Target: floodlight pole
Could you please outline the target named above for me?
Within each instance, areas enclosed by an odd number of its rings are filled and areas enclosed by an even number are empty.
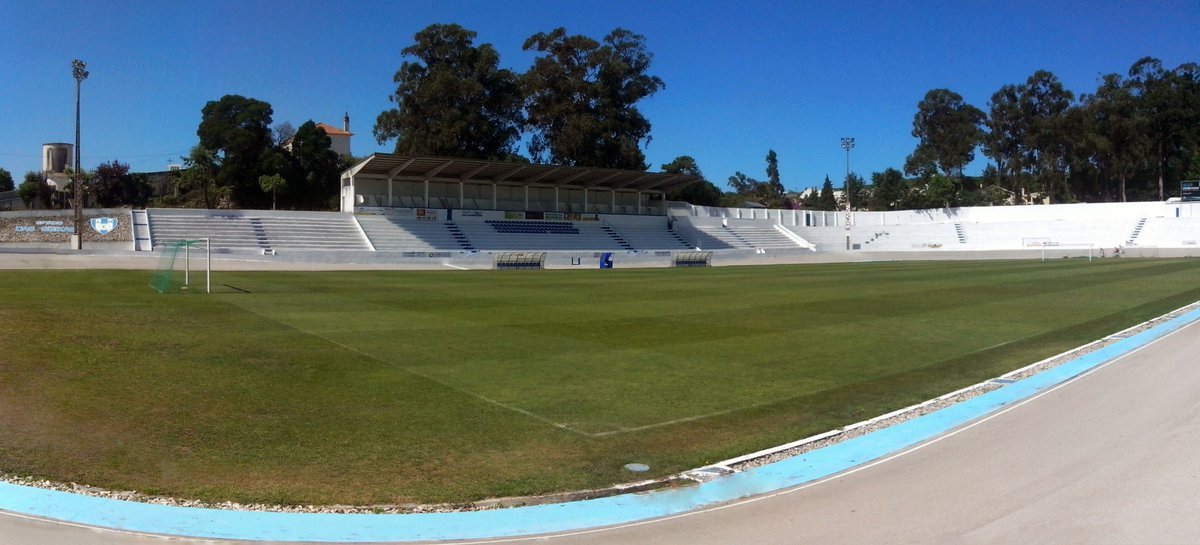
[[[846,207],[845,230],[846,228],[846,249],[850,251],[851,247],[850,234],[852,218],[851,188],[850,169],[850,150],[854,148],[855,140],[853,137],[843,137],[841,140],[841,146],[846,152],[846,172],[845,185]]]
[[[80,179],[80,98],[82,81],[88,77],[89,73],[86,69],[86,62],[76,59],[72,61],[73,76],[77,84],[76,103],[74,163],[73,181],[74,205],[74,250],[82,250],[83,221],[82,206],[82,189]]]

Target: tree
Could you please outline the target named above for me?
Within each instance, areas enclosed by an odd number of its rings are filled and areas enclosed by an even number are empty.
[[[618,28],[609,33],[601,43],[581,35],[570,36],[560,27],[548,33],[538,33],[526,40],[522,48],[541,54],[522,78],[528,115],[527,126],[532,132],[528,148],[534,162],[569,165],[644,170],[648,168],[641,147],[650,140],[651,124],[636,107],[637,103],[665,86],[661,79],[648,73],[652,56],[645,48],[643,36]]]
[[[399,154],[444,156],[483,159],[507,159],[517,155],[516,146],[523,120],[520,80],[511,70],[499,68],[499,54],[491,44],[473,45],[476,33],[455,24],[433,24],[415,34],[415,43],[402,50],[403,55],[415,58],[417,62],[404,62],[394,76],[397,91],[388,98],[397,106],[378,115],[373,133],[380,144],[396,138],[395,152]]]
[[[326,209],[330,207],[331,200],[336,198],[340,179],[340,173],[345,167],[343,160],[331,147],[333,142],[320,127],[310,120],[300,126],[292,140],[290,156],[291,164],[287,168],[287,195],[292,205],[298,208],[311,209]]]
[[[819,206],[819,199],[820,191],[814,188],[810,188],[803,192],[799,202],[802,209],[817,210]]]
[[[958,188],[954,181],[945,176],[935,174],[926,181],[922,191],[922,196],[924,204],[920,208],[950,208],[958,205],[956,196]]]
[[[865,182],[858,174],[850,173],[846,178],[844,182],[842,199],[839,203],[839,209],[845,208],[847,195],[850,199],[849,204],[856,209],[866,209],[868,204],[866,197]]]
[[[905,201],[907,188],[903,175],[900,171],[893,168],[889,168],[882,172],[876,172],[872,174],[872,194],[869,202],[871,210],[896,210]]]
[[[1014,200],[1011,193],[1002,186],[1002,179],[998,170],[993,164],[987,164],[977,181],[980,188],[978,197],[975,205],[984,206],[991,206],[1007,204]]]
[[[918,113],[914,116],[912,136],[919,138],[919,142],[913,154],[908,157],[905,164],[907,174],[924,176],[939,170],[944,175],[962,177],[964,167],[974,159],[974,151],[983,139],[982,125],[987,117],[981,110],[964,102],[962,96],[947,89],[935,89],[928,92],[918,106]]]
[[[1067,167],[1065,162],[1067,158],[1065,121],[1067,112],[1071,105],[1074,94],[1064,88],[1056,76],[1047,71],[1039,70],[1030,77],[1026,84],[1022,107],[1029,124],[1026,147],[1026,163],[1034,167],[1034,179],[1039,185],[1044,196],[1067,195],[1070,191],[1066,186]]]
[[[1021,110],[1021,91],[1016,85],[1008,84],[993,94],[989,103],[990,110],[986,123],[988,130],[984,137],[984,153],[996,163],[999,179],[1003,187],[1015,193],[1023,193],[1027,185],[1026,166],[1024,162],[1025,141],[1028,125]]]
[[[220,160],[211,152],[201,145],[197,145],[192,148],[189,155],[183,158],[184,168],[178,182],[177,188],[182,193],[183,203],[193,205],[197,203],[207,209],[211,209],[220,201],[217,189],[217,174],[219,170]],[[198,199],[193,195],[199,193]]]
[[[665,198],[671,200],[688,202],[695,205],[708,206],[721,206],[722,192],[713,184],[705,178],[694,158],[687,156],[678,156],[671,162],[661,166],[661,172],[696,176],[702,179],[668,193]]]
[[[35,200],[40,201],[45,209],[53,208],[53,192],[46,180],[43,172],[37,171],[28,171],[25,175],[22,183],[17,189],[19,198],[25,203],[26,207],[32,208]]]
[[[149,182],[144,175],[136,174],[131,174],[129,165],[114,160],[108,163],[102,163],[90,174],[87,186],[87,190],[94,204],[104,207],[111,207],[123,205],[144,206],[149,202],[152,192]]]
[[[1126,184],[1146,158],[1146,144],[1145,119],[1138,116],[1136,100],[1130,85],[1117,74],[1109,74],[1103,77],[1102,83],[1095,94],[1082,96],[1094,158],[1102,176],[1116,179],[1119,184],[1118,193],[1120,202],[1127,202]]]
[[[275,125],[272,130],[273,141],[276,146],[282,146],[295,135],[296,130],[295,129],[290,122],[284,121]]]
[[[1063,139],[1066,178],[1063,195],[1072,201],[1088,202],[1097,200],[1104,201],[1111,200],[1111,190],[1109,182],[1101,176],[1097,160],[1098,136],[1086,105],[1081,103],[1070,106],[1062,118],[1061,134]]]
[[[260,176],[258,181],[261,188],[265,193],[270,193],[272,197],[272,210],[276,209],[276,196],[279,191],[286,188],[287,183],[280,175],[276,174],[264,175]]]
[[[703,174],[696,161],[693,157],[684,155],[677,157],[669,163],[662,165],[661,170],[666,173],[691,175],[703,178]]]
[[[1166,70],[1158,59],[1146,57],[1136,62],[1129,70],[1130,89],[1136,98],[1137,112],[1146,124],[1148,154],[1153,161],[1157,179],[1157,193],[1159,201],[1166,197],[1165,180],[1169,177],[1181,177],[1187,169],[1200,143],[1200,67],[1193,63],[1186,63],[1173,70]]]
[[[721,207],[730,208],[738,208],[743,206],[746,200],[736,193],[728,192],[723,192],[721,197],[720,204]]]
[[[781,196],[785,195],[786,191],[780,179],[780,175],[778,165],[778,158],[775,150],[769,150],[765,160],[767,164],[766,170],[767,176],[768,189],[773,193]]]
[[[0,167],[0,192],[13,190],[15,186],[14,181],[10,172]]]
[[[996,185],[986,185],[981,188],[978,193],[979,195],[975,205],[978,206],[996,206],[1008,204],[1010,196],[1006,190]]]
[[[273,111],[269,103],[236,95],[225,95],[220,100],[208,102],[202,110],[202,119],[197,131],[201,146],[214,157],[219,159],[219,168],[215,174],[215,186],[228,188],[234,205],[245,208],[263,204],[266,200],[257,183],[258,176],[263,173],[263,161],[272,149],[271,118]]]
[[[787,208],[792,205],[780,180],[777,155],[773,150],[769,150],[766,157],[768,181],[760,181],[750,177],[738,171],[728,179],[728,184],[742,200],[749,200],[771,208]]]
[[[1066,194],[1066,140],[1064,118],[1073,97],[1052,73],[1039,69],[1022,86],[1006,85],[992,95],[990,114],[987,121],[989,132],[985,138],[985,153],[995,161],[1002,176],[1009,184],[1008,189],[1013,191],[1024,190],[1032,184],[1039,188],[1043,195]]]
[[[818,200],[818,207],[820,210],[833,211],[838,209],[837,200],[834,193],[832,183],[828,175],[825,178]]]
[[[44,183],[38,174],[33,172],[28,172],[22,183],[18,186],[17,191],[18,196],[27,208],[32,208],[34,200],[37,198],[39,191],[39,185]],[[33,175],[32,180],[30,175]]]
[[[747,176],[738,170],[734,175],[729,177],[728,184],[737,194],[744,196],[752,196],[759,192],[759,187],[764,183]]]

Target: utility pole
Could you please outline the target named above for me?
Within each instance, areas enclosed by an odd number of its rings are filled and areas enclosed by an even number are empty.
[[[88,77],[89,73],[86,69],[86,62],[76,59],[72,61],[73,76],[77,83],[76,106],[75,148],[74,153],[75,158],[73,175],[74,179],[73,185],[74,193],[74,230],[73,249],[82,250],[83,223],[82,202],[83,193],[80,177],[80,96],[82,81]]]
[[[845,225],[846,235],[846,249],[850,251],[851,247],[850,234],[852,219],[851,187],[850,170],[850,151],[855,147],[855,139],[852,137],[845,137],[841,139],[841,146],[846,152],[846,172],[845,185],[846,207]]]

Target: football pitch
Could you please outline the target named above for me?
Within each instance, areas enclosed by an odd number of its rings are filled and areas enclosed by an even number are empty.
[[[148,271],[0,271],[0,472],[213,501],[356,505],[449,502],[592,488],[645,478],[622,469],[630,461],[648,464],[654,478],[825,431],[943,394],[1082,344],[1200,299],[1200,260],[1073,260],[1045,262],[910,262],[675,269],[548,271],[213,272],[213,294],[162,295],[148,287]]]

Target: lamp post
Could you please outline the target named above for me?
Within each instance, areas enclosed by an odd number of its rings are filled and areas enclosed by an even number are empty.
[[[83,219],[82,210],[82,188],[80,180],[80,94],[82,81],[88,77],[89,73],[86,69],[86,62],[76,59],[72,61],[73,76],[77,84],[76,103],[75,156],[73,176],[74,196],[74,250],[82,250]]]
[[[846,207],[845,227],[846,231],[846,249],[851,250],[850,233],[852,217],[851,214],[852,209],[851,196],[850,163],[850,150],[854,148],[855,140],[853,137],[843,137],[841,140],[841,146],[846,152],[846,172],[845,185]]]

